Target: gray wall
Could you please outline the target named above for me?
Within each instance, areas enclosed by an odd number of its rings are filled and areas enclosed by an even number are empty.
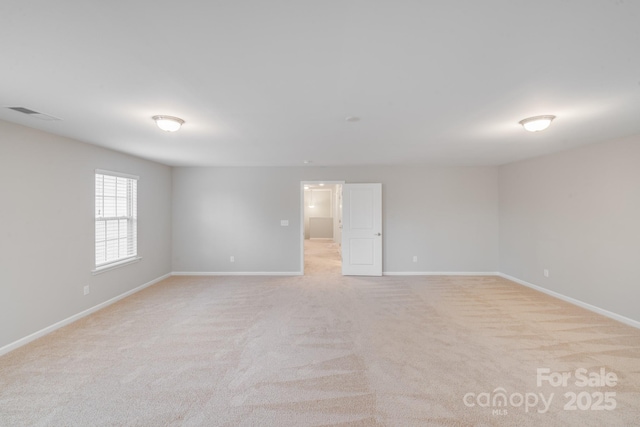
[[[310,227],[309,225],[310,233],[310,238],[313,239],[321,238],[322,239],[333,239],[334,219],[333,217],[310,217]]]
[[[322,180],[357,182],[381,182],[383,186],[383,270],[389,272],[496,272],[498,265],[498,200],[497,167],[393,167],[279,168],[193,168],[179,167],[173,171],[173,272],[300,272],[300,182]],[[280,227],[281,219],[289,219],[290,227]],[[418,263],[412,263],[412,255],[418,255]],[[235,257],[235,263],[228,262],[231,255]]]
[[[332,218],[333,216],[332,206],[333,202],[333,194],[335,191],[335,185],[327,185],[321,190],[310,189],[304,191],[304,201],[305,207],[304,211],[305,229],[305,239],[308,239],[312,237],[310,231],[310,218]],[[322,236],[330,238],[333,237],[333,225],[332,230],[328,236]],[[314,208],[309,206],[309,205],[313,197]],[[316,238],[320,236],[312,236]]]
[[[298,272],[300,268],[300,181],[382,182],[383,190],[384,272],[501,272],[640,322],[640,268],[640,190],[640,136],[591,146],[499,167],[207,168],[173,168],[9,123],[0,121],[0,223],[0,348],[4,346],[173,271],[200,272]],[[144,260],[93,277],[93,175],[96,168],[139,174],[139,253]],[[90,285],[91,294],[83,296],[83,286]],[[289,227],[280,227],[281,219],[289,219]],[[550,271],[548,279],[542,275],[544,268]],[[236,263],[229,263],[230,254],[236,257]]]
[[[640,181],[640,135],[632,138],[590,146],[500,167],[500,272],[635,320],[640,322]],[[549,269],[549,278],[543,276],[543,269]]]
[[[133,157],[24,127],[0,121],[0,194],[2,198],[0,213],[0,348],[28,335],[110,299],[170,272],[171,254],[170,244],[171,216],[171,168]],[[96,168],[125,172],[140,176],[138,212],[138,250],[143,259],[139,262],[94,276],[90,273],[94,266],[94,172]],[[90,285],[90,295],[83,296],[84,285]]]

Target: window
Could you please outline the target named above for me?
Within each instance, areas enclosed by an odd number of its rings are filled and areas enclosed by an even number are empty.
[[[95,272],[126,263],[137,259],[137,183],[138,177],[114,172],[96,170],[95,177]]]

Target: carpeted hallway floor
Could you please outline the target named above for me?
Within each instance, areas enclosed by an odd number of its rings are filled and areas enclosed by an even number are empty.
[[[100,425],[185,426],[423,426],[436,425],[625,426],[640,425],[640,331],[500,278],[492,277],[341,277],[338,249],[329,243],[311,241],[306,248],[305,277],[172,277],[0,358],[0,426],[95,426]],[[550,385],[564,373],[570,373],[565,384]],[[591,377],[592,384],[580,387],[581,376]],[[537,375],[538,368],[548,368],[544,375]]]

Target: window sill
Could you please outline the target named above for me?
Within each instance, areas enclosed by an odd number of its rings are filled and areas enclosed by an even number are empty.
[[[118,268],[131,264],[138,262],[143,258],[137,256],[136,257],[130,258],[109,264],[103,266],[97,267],[91,271],[92,275],[95,275]]]

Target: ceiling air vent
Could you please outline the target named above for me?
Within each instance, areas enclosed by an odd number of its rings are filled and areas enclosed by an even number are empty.
[[[6,107],[12,110],[29,116],[30,117],[46,121],[59,121],[62,119],[46,114],[42,113],[23,107]]]

